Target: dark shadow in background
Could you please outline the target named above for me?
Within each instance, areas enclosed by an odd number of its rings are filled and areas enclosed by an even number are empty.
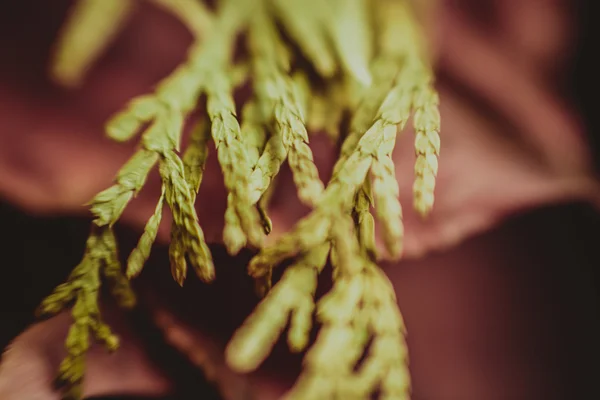
[[[564,394],[569,393],[567,400],[600,398],[600,317],[597,313],[600,302],[600,216],[587,205],[573,204],[539,210],[514,219],[508,223],[515,229],[526,229],[530,233],[527,248],[544,253],[544,259],[549,261],[539,273],[539,284],[549,295],[547,312],[556,312],[556,329],[547,334],[560,338],[566,349],[557,349],[555,365],[562,367]],[[33,321],[33,312],[41,299],[66,277],[74,265],[79,262],[88,232],[89,221],[75,218],[33,218],[6,204],[0,204],[0,251],[2,264],[0,278],[0,349]],[[579,15],[580,38],[577,58],[572,71],[573,96],[583,114],[594,148],[597,168],[600,172],[600,113],[598,109],[600,70],[598,63],[599,15],[591,10],[592,0],[580,2]],[[175,378],[183,393],[194,393],[193,398],[218,399],[213,389],[203,379],[200,373],[181,355],[169,348],[143,315],[138,315],[136,324],[145,330],[148,348],[154,349],[152,355]],[[181,394],[172,398],[183,399],[187,396]]]
[[[600,88],[600,63],[598,39],[600,35],[600,15],[597,9],[593,10],[594,0],[579,0],[578,4],[579,38],[576,58],[571,70],[571,80],[574,100],[582,114],[589,132],[596,163],[596,170],[600,172],[600,114],[598,108],[598,96]]]

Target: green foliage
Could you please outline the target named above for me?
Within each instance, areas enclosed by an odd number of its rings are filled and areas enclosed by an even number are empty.
[[[424,216],[432,209],[440,146],[438,101],[418,24],[409,0],[220,0],[214,13],[195,0],[149,0],[177,16],[196,37],[185,62],[158,84],[154,93],[137,97],[107,123],[107,135],[116,141],[128,141],[141,134],[139,148],[117,175],[114,185],[96,196],[90,207],[95,219],[84,257],[68,279],[41,304],[42,314],[53,314],[72,304],[74,324],[67,339],[68,356],[60,367],[60,378],[67,383],[66,395],[75,399],[80,392],[89,333],[112,349],[119,343],[101,321],[97,302],[101,273],[112,283],[113,292],[125,307],[134,304],[128,279],[141,273],[157,235],[165,202],[173,217],[169,253],[173,278],[182,286],[187,275],[188,261],[199,278],[208,282],[214,278],[214,265],[195,211],[196,197],[202,179],[210,140],[214,143],[228,193],[223,241],[232,255],[246,245],[261,249],[247,267],[264,299],[234,336],[225,353],[230,366],[239,371],[251,371],[258,367],[288,325],[288,346],[295,352],[307,350],[314,317],[322,327],[317,340],[308,350],[299,382],[285,397],[291,399],[351,398],[362,399],[377,391],[385,399],[406,399],[411,394],[404,326],[391,283],[376,263],[382,256],[376,252],[375,217],[381,225],[388,257],[401,257],[404,228],[392,155],[398,133],[413,115],[416,157],[413,207]],[[162,190],[155,209],[123,273],[118,262],[116,242],[111,229],[157,165],[162,181]],[[125,9],[98,11],[100,0],[79,0],[77,11],[80,19],[71,19],[63,33],[58,53],[63,64],[70,54],[79,66],[70,73],[77,74],[96,57],[109,33],[87,30],[78,23],[95,17],[100,27],[116,15],[125,16]],[[301,201],[313,211],[269,246],[263,247],[264,236],[273,230],[267,209],[282,165],[287,159]],[[309,129],[327,133],[334,141],[344,140],[330,182],[322,183],[309,146]],[[204,95],[207,103],[181,159],[179,155],[183,123]],[[315,305],[317,279],[329,259],[334,267],[334,288]],[[252,97],[239,107],[243,113],[238,120],[233,89],[248,80],[252,83]],[[237,64],[233,60],[234,45],[242,33],[248,57]],[[75,34],[95,38],[87,54],[71,43]],[[272,270],[286,259],[295,260],[272,288]],[[366,348],[367,358],[359,362]]]
[[[118,338],[112,333],[108,325],[103,322],[98,304],[98,299],[102,276],[110,283],[113,294],[121,306],[131,309],[135,304],[135,296],[130,287],[129,281],[123,273],[116,251],[116,239],[110,227],[103,228],[93,228],[86,244],[86,249],[83,259],[70,275],[66,283],[60,285],[42,302],[37,311],[37,315],[48,317],[56,314],[68,306],[72,305],[73,324],[70,329],[67,337],[66,344],[68,355],[61,364],[59,369],[58,382],[66,387],[64,398],[71,399],[79,399],[81,395],[81,385],[85,368],[85,354],[89,347],[90,333],[98,341],[105,344],[106,348],[111,351],[115,351],[119,344]]]

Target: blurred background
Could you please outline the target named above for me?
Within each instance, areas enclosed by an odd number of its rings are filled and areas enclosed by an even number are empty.
[[[567,400],[600,398],[600,214],[587,197],[558,200],[541,198],[506,216],[498,223],[456,245],[417,260],[409,260],[388,268],[408,325],[415,400]],[[114,169],[125,160],[131,148],[101,140],[102,122],[133,94],[142,93],[180,61],[191,38],[179,24],[147,6],[103,58],[86,87],[72,94],[51,84],[46,73],[51,46],[71,1],[6,0],[0,3],[0,259],[0,349],[6,346],[34,322],[33,310],[80,260],[90,224],[80,200],[106,186]],[[598,14],[591,10],[593,1],[529,0],[439,0],[430,21],[440,85],[460,97],[507,132],[523,127],[500,112],[507,102],[525,93],[489,94],[512,86],[493,73],[497,70],[477,67],[481,79],[469,69],[469,64],[483,62],[478,51],[459,47],[482,38],[486,50],[509,61],[516,78],[540,88],[535,104],[549,104],[577,121],[574,136],[580,133],[585,152],[575,148],[570,154],[590,154],[592,176],[600,173],[600,120],[598,110]],[[185,355],[168,345],[143,308],[133,315],[132,333],[170,384],[172,399],[218,399],[214,389]],[[207,317],[216,336],[221,332],[225,340],[255,300],[243,282],[247,304],[239,310],[214,288],[201,296],[223,299],[223,309],[216,309]],[[98,389],[88,398],[125,398],[135,390],[114,391],[109,383],[106,390]],[[170,293],[158,298],[167,303],[189,300],[200,286],[191,282],[180,299]],[[140,225],[119,226],[124,248],[132,245]],[[164,245],[152,255],[150,272],[168,262]],[[298,371],[298,359],[276,361],[266,367]],[[246,258],[232,259],[223,254],[215,258],[225,265],[243,265]],[[543,120],[547,115],[533,109],[520,109],[518,114]],[[464,38],[457,41],[438,39],[444,33]],[[152,273],[139,286],[153,289]],[[500,184],[508,186],[520,177],[509,176]],[[143,398],[164,398],[162,389]],[[479,165],[465,165],[460,173],[467,174]],[[285,372],[277,375],[266,375],[286,381]],[[62,339],[45,345],[62,347]],[[485,87],[480,81],[501,83]]]

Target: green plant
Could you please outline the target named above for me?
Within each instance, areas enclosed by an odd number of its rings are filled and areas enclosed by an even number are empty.
[[[215,277],[214,265],[194,208],[208,153],[207,143],[213,140],[228,192],[223,241],[232,255],[246,245],[261,249],[247,267],[264,299],[231,340],[226,352],[229,365],[240,372],[257,369],[288,324],[288,347],[297,352],[307,349],[314,315],[322,329],[305,356],[303,372],[287,399],[366,398],[376,392],[383,399],[409,399],[410,385],[404,323],[396,302],[393,287],[376,263],[386,255],[377,254],[374,234],[375,217],[381,224],[388,257],[396,259],[402,255],[403,225],[392,153],[397,136],[412,115],[416,151],[414,207],[424,217],[432,208],[440,145],[438,101],[422,35],[410,0],[220,0],[213,12],[197,0],[150,0],[176,15],[196,37],[185,62],[157,85],[155,92],[135,98],[106,124],[108,137],[125,142],[141,134],[138,150],[119,172],[114,185],[97,195],[90,203],[94,219],[84,258],[66,281],[41,303],[39,315],[53,315],[73,303],[73,324],[67,339],[68,356],[61,366],[59,379],[66,384],[65,398],[79,398],[90,334],[115,351],[119,342],[102,321],[97,302],[102,275],[113,285],[113,292],[125,308],[136,303],[128,281],[141,273],[156,237],[165,202],[173,216],[169,253],[173,278],[183,286],[189,263],[198,277],[207,282]],[[54,78],[66,85],[80,84],[85,72],[127,19],[134,2],[122,0],[79,0],[60,38],[52,71]],[[123,270],[118,262],[117,245],[112,228],[157,165],[163,185],[156,209]],[[312,212],[270,246],[263,246],[263,237],[272,230],[267,206],[277,173],[287,159],[300,199]],[[309,131],[324,131],[334,140],[343,142],[331,180],[325,186],[320,179],[309,145]],[[329,259],[333,267],[333,289],[315,304],[316,279]],[[180,144],[184,119],[199,107],[203,114],[180,158]],[[242,105],[239,119],[232,89],[249,81],[253,87],[252,97]],[[273,288],[271,280],[273,269],[287,259],[294,260]],[[242,35],[246,56],[234,63],[233,49]]]

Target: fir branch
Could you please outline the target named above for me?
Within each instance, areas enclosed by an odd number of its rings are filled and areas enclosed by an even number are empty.
[[[112,291],[122,306],[131,307],[135,302],[129,283],[118,261],[116,243],[111,227],[119,218],[130,201],[142,188],[152,167],[159,161],[163,185],[162,193],[157,208],[128,263],[128,276],[138,274],[148,256],[160,222],[163,198],[167,201],[174,214],[174,225],[182,232],[183,254],[187,254],[201,279],[210,280],[214,277],[214,267],[197,220],[190,188],[185,180],[183,165],[175,152],[179,150],[184,117],[194,106],[200,93],[200,82],[189,65],[185,64],[159,84],[154,95],[145,95],[133,100],[125,110],[114,117],[107,126],[108,135],[119,141],[132,139],[144,123],[151,122],[150,126],[142,135],[142,146],[118,173],[115,185],[96,196],[91,205],[91,210],[95,217],[94,226],[87,243],[86,252],[79,266],[75,268],[67,283],[58,286],[55,291],[41,303],[40,314],[56,313],[75,300],[73,311],[74,322],[67,340],[69,355],[60,366],[59,380],[66,383],[65,397],[79,398],[81,394],[80,387],[83,376],[85,352],[88,347],[88,331],[92,331],[97,340],[106,342],[113,349],[118,343],[108,327],[101,321],[97,303],[101,269],[112,285]],[[198,54],[195,47],[191,52],[191,59]],[[196,178],[190,178],[199,184],[200,175],[196,174]]]
[[[83,259],[70,275],[66,283],[60,285],[47,297],[43,300],[37,311],[37,316],[50,316],[56,314],[73,303],[72,314],[74,322],[70,329],[66,342],[66,346],[68,354],[61,364],[59,369],[58,382],[64,387],[63,398],[68,399],[79,399],[81,395],[81,388],[85,367],[85,354],[89,346],[90,332],[97,341],[105,344],[108,350],[113,351],[117,349],[119,344],[118,338],[112,333],[110,329],[102,320],[98,304],[98,300],[102,274],[112,282],[113,292],[123,307],[132,307],[135,303],[135,298],[128,281],[123,274],[120,263],[115,255],[116,251],[116,241],[110,227],[93,228],[86,244],[86,249]]]
[[[269,188],[280,169],[287,155],[283,142],[281,133],[274,132],[269,138],[262,153],[259,158],[255,167],[250,176],[250,200],[254,203],[260,199]]]
[[[98,194],[91,202],[91,206],[90,210],[95,217],[94,223],[99,226],[113,225],[117,222],[127,205],[132,199],[142,188],[150,171],[157,162],[159,158],[157,154],[146,149],[140,149],[134,155],[121,169],[118,174],[116,179],[117,183],[111,187]]]
[[[440,150],[440,117],[438,109],[438,96],[431,86],[429,81],[417,89],[417,93],[415,97],[414,129],[416,134],[415,141],[415,150],[417,157],[415,165],[415,181],[413,187],[415,208],[422,216],[426,216],[432,209],[434,201],[435,180],[437,175],[438,167],[438,158]]]
[[[377,252],[375,242],[375,222],[370,210],[374,203],[373,199],[370,179],[366,179],[356,195],[355,202],[352,214],[355,224],[355,228],[357,232],[357,238],[364,257],[371,260],[377,260]]]
[[[194,127],[190,136],[190,141],[183,156],[183,168],[184,178],[189,188],[190,194],[190,203],[194,204],[202,179],[208,154],[208,143],[210,140],[210,130],[206,121],[202,120]],[[186,247],[186,238],[185,231],[180,224],[173,223],[171,227],[171,242],[169,248],[169,255],[172,275],[176,282],[182,285],[187,274]],[[200,231],[200,249],[207,254],[202,257],[209,259],[204,260],[210,270],[211,262],[207,247],[203,244],[202,231]]]
[[[50,65],[50,75],[60,84],[69,87],[74,87],[81,84],[85,74],[106,48],[113,40],[124,26],[135,7],[135,2],[130,0],[79,0],[73,7],[57,41],[53,59]]]
[[[308,135],[304,126],[303,115],[295,84],[288,74],[289,68],[289,60],[280,42],[274,25],[270,20],[266,11],[257,10],[251,25],[249,39],[249,46],[254,59],[255,93],[266,119],[274,125],[276,136],[281,141],[289,163],[298,192],[300,200],[309,205],[314,205],[320,196],[324,186],[319,178],[308,143]],[[275,166],[272,170],[267,170],[261,182],[269,182],[279,168]],[[263,185],[259,192],[261,197],[268,186]],[[264,155],[273,161],[274,157],[269,153]]]
[[[102,228],[96,245],[97,249],[102,251],[104,259],[104,266],[101,270],[104,277],[108,281],[112,296],[117,300],[117,304],[124,308],[131,308],[135,305],[136,300],[128,279],[119,258],[117,241],[112,229],[108,228]]]
[[[406,364],[406,347],[403,336],[405,331],[404,324],[395,302],[395,296],[392,285],[378,267],[359,256],[357,242],[344,239],[353,223],[347,218],[341,218],[332,233],[335,245],[340,247],[337,252],[335,281],[333,289],[319,301],[317,308],[317,318],[323,324],[316,341],[305,357],[303,371],[297,383],[285,397],[286,399],[341,398],[366,398],[380,388],[382,398],[408,398],[410,387],[408,370]],[[358,363],[369,340],[372,342],[365,360]]]
[[[377,152],[374,156],[371,168],[371,174],[373,178],[373,193],[375,201],[375,209],[379,220],[383,227],[385,244],[391,257],[397,259],[401,253],[404,230],[402,222],[402,209],[398,199],[399,189],[395,174],[395,169],[391,156],[394,148],[398,130],[402,130],[409,117],[412,94],[411,90],[406,90],[404,81],[400,75],[399,83],[390,91],[380,107],[376,121],[372,128],[381,129],[381,143]]]
[[[146,224],[144,231],[136,246],[128,258],[127,265],[126,276],[130,279],[139,275],[145,263],[148,259],[151,251],[151,248],[156,238],[162,217],[164,202],[165,190],[163,186],[160,197],[153,214]]]
[[[304,89],[307,93],[306,108],[307,122],[307,126],[309,133],[318,134],[324,133],[330,138],[333,143],[337,145],[340,140],[341,130],[341,124],[346,113],[353,109],[352,99],[353,95],[349,89],[349,83],[339,78],[326,81],[322,87],[309,87]]]
[[[255,310],[250,318],[236,331],[227,348],[226,357],[229,364],[239,371],[251,371],[258,367],[268,355],[289,322],[288,341],[290,349],[296,352],[302,351],[308,345],[308,337],[312,324],[312,317],[314,306],[313,298],[317,287],[317,276],[325,266],[330,247],[328,242],[313,249],[288,268],[274,290],[270,291]]]
[[[331,260],[334,267],[334,288],[319,302],[317,316],[323,325],[316,342],[306,355],[302,376],[286,398],[295,399],[365,397],[379,389],[384,397],[409,398],[410,383],[406,361],[406,345],[404,341],[404,326],[396,304],[393,289],[385,276],[372,261],[374,257],[373,220],[368,208],[373,202],[378,218],[383,225],[385,243],[392,256],[398,257],[401,252],[403,229],[401,221],[402,213],[398,198],[398,186],[391,157],[398,129],[403,127],[409,117],[423,70],[417,69],[419,52],[406,43],[399,44],[388,41],[392,34],[403,34],[406,25],[398,26],[396,17],[403,16],[411,23],[406,3],[382,0],[375,15],[381,18],[378,47],[380,51],[373,65],[374,83],[363,90],[363,98],[355,111],[332,178],[311,214],[301,220],[291,231],[284,234],[271,246],[265,248],[249,263],[249,273],[268,287],[273,268],[286,259],[309,254],[316,247],[331,242]],[[258,347],[251,352],[229,362],[244,370],[255,368],[265,356],[273,338],[285,327],[287,315],[281,311],[272,319],[254,321],[252,316],[235,339],[241,337]],[[260,323],[264,328],[250,338],[246,327]],[[433,132],[436,126],[431,124],[432,118],[428,116],[428,126],[421,120],[421,131]],[[365,361],[357,364],[369,340],[373,343]],[[267,297],[278,295],[283,280],[276,284]],[[436,101],[429,100],[420,107],[432,110]],[[233,354],[239,343],[234,340],[228,354]],[[350,236],[354,226],[351,213],[359,230]],[[430,141],[423,152],[432,152]],[[373,179],[372,188],[368,177],[369,171]]]
[[[267,142],[267,138],[266,122],[257,102],[256,99],[252,99],[244,105],[242,112],[241,136],[246,146],[250,170],[255,168]]]
[[[155,92],[135,98],[107,124],[107,135],[117,141],[127,141],[141,134],[140,148],[119,172],[112,187],[97,195],[90,206],[95,218],[84,257],[68,279],[43,301],[39,312],[53,315],[74,302],[72,327],[66,344],[70,354],[60,367],[60,378],[68,383],[67,395],[79,397],[90,333],[113,349],[119,342],[102,321],[97,303],[101,275],[107,278],[120,304],[130,308],[135,302],[127,279],[140,273],[156,237],[165,201],[173,214],[169,253],[173,278],[183,285],[189,261],[201,280],[211,281],[215,270],[194,206],[204,171],[209,140],[213,139],[228,193],[223,238],[229,252],[236,253],[245,245],[261,247],[264,234],[272,230],[267,208],[280,167],[287,157],[300,199],[313,210],[272,245],[261,249],[247,267],[264,299],[234,337],[227,350],[227,361],[238,370],[253,371],[265,358],[288,324],[288,345],[293,352],[306,349],[314,313],[322,326],[316,341],[305,357],[303,374],[286,398],[365,398],[378,391],[382,398],[408,398],[410,390],[404,325],[391,284],[376,264],[373,209],[383,229],[385,246],[392,257],[400,257],[403,237],[402,214],[392,155],[398,132],[414,112],[416,165],[413,192],[415,209],[424,216],[432,207],[440,146],[438,100],[412,7],[408,0],[334,0],[325,3],[314,0],[222,0],[213,14],[195,0],[151,0],[181,20],[196,37],[185,62],[157,85]],[[163,188],[155,210],[129,260],[125,275],[118,260],[116,241],[111,228],[144,185],[150,170],[158,163]],[[335,140],[344,139],[331,181],[324,189],[308,145],[307,126],[325,131]],[[182,158],[178,157],[184,122],[204,93],[207,118],[195,128]],[[317,86],[308,81],[309,72],[301,62],[292,74],[293,48],[280,37],[279,24],[324,80]],[[329,258],[333,268],[334,288],[315,305],[317,279]],[[249,79],[254,90],[252,99],[243,106],[241,125],[236,114],[233,88]],[[250,61],[234,65],[232,54],[239,33],[246,32]],[[290,257],[296,260],[271,289],[272,269]],[[345,113],[351,115],[347,132],[340,131]],[[359,361],[368,345],[366,359]]]
[[[271,219],[268,217],[267,210],[271,200],[275,192],[276,187],[277,183],[277,178],[276,176],[267,189],[260,198],[256,206],[262,221],[263,227],[266,235],[269,235],[273,228]]]
[[[369,67],[373,54],[373,31],[370,19],[370,0],[332,0],[328,2],[330,7],[327,30],[339,56],[341,64],[352,77],[365,86],[371,85],[372,79]]]
[[[205,241],[203,232],[198,223],[198,219],[194,205],[194,198],[190,192],[190,188],[185,179],[183,163],[173,151],[163,153],[159,169],[165,190],[165,199],[172,212],[175,229],[179,235],[181,249],[187,257],[199,278],[204,281],[210,281],[214,279],[214,267],[211,254]],[[175,281],[182,285],[186,275],[186,269],[177,264],[172,269]]]
[[[262,235],[259,217],[250,200],[249,189],[249,175],[248,158],[244,144],[241,137],[241,130],[236,118],[234,102],[230,94],[230,84],[224,72],[214,71],[210,81],[210,86],[207,90],[207,111],[212,123],[212,136],[216,146],[218,159],[224,176],[225,186],[228,190],[231,197],[231,206],[236,211],[227,222],[230,227],[238,232],[243,232],[252,246],[260,247],[262,242]],[[230,252],[236,247],[232,243],[231,237],[225,235],[224,240]]]
[[[211,139],[210,132],[210,127],[208,123],[205,119],[201,119],[195,126],[191,133],[188,145],[183,155],[182,159],[184,170],[185,179],[189,186],[191,195],[194,202],[200,187],[204,173],[208,156],[208,145]]]
[[[249,165],[251,172],[249,178],[249,197],[251,203],[255,203],[263,229],[265,234],[269,234],[272,228],[270,220],[267,214],[266,206],[268,202],[269,196],[265,197],[266,191],[262,191],[262,184],[272,188],[272,177],[263,172],[266,170],[264,163],[267,158],[261,160],[261,156],[264,152],[266,148],[267,140],[276,140],[268,137],[265,118],[256,99],[252,99],[244,105],[243,112],[243,122],[241,128],[242,138],[246,144],[248,155]],[[275,142],[272,141],[267,150],[267,154],[271,154],[272,147]],[[278,163],[269,170],[274,169],[278,171],[280,163],[279,161],[274,161]],[[229,204],[226,213],[226,220],[231,212]],[[267,167],[271,167],[272,159],[268,160]],[[229,233],[233,237],[236,233],[236,231]],[[239,245],[243,245],[241,239]],[[256,202],[256,197],[260,198]],[[285,156],[284,153],[281,158]]]
[[[319,73],[325,77],[332,77],[338,69],[336,64],[334,52],[330,44],[327,40],[327,34],[325,26],[327,5],[319,0],[269,0],[270,8],[275,16],[285,28],[287,32],[300,47]]]

